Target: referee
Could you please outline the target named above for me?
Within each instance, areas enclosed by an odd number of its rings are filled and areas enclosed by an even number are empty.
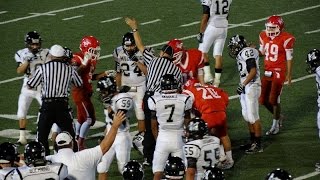
[[[37,132],[37,140],[42,143],[45,147],[46,151],[46,156],[50,154],[48,141],[48,137],[53,123],[55,123],[60,127],[61,131],[67,131],[72,135],[74,140],[75,133],[73,126],[73,120],[68,102],[68,98],[71,84],[78,87],[82,86],[82,81],[80,77],[76,71],[70,66],[69,66],[65,60],[65,51],[63,47],[59,45],[53,45],[50,49],[51,60],[48,62],[40,66],[37,69],[34,76],[26,84],[31,88],[37,87],[38,85],[42,84],[41,94],[42,100],[42,104],[39,112]]]
[[[160,93],[161,88],[160,85],[160,80],[163,75],[168,74],[173,74],[176,78],[182,82],[182,73],[178,67],[172,62],[174,52],[171,46],[165,45],[161,49],[159,58],[153,54],[153,50],[150,48],[146,48],[143,44],[140,35],[139,35],[137,22],[134,18],[130,18],[126,17],[125,20],[132,30],[136,44],[139,50],[143,55],[145,63],[147,67],[147,90],[143,100],[144,106],[145,120],[145,124],[146,130],[143,143],[144,149],[143,148],[144,156],[144,160],[143,164],[146,166],[150,166],[152,162],[153,158],[153,154],[155,147],[155,140],[151,130],[151,112],[149,108],[147,102],[148,98],[156,93]]]

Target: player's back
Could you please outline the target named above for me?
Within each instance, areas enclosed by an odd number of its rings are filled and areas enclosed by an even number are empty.
[[[203,168],[214,166],[219,161],[220,149],[220,139],[214,136],[204,136],[204,138],[202,139],[194,140],[186,143],[184,147],[185,155],[186,158],[193,158],[197,159],[197,164],[196,162],[197,170],[196,177],[198,177],[194,179],[200,179],[205,169]]]
[[[68,175],[67,166],[61,163],[53,163],[51,164],[50,164],[43,166],[32,167],[24,166],[15,170],[14,174],[12,178],[14,180],[44,180],[48,179],[53,180],[61,180],[65,179]]]
[[[228,17],[230,6],[232,2],[232,0],[214,0],[216,1],[210,0],[202,0],[202,4],[205,5],[209,6],[210,10],[210,16],[208,24],[210,24],[216,27],[220,28],[224,28],[228,27]]]
[[[150,98],[153,103],[152,102],[151,107],[149,102],[149,108],[156,111],[157,120],[159,124],[159,132],[163,131],[174,130],[183,131],[183,127],[185,111],[191,109],[192,103],[190,100],[190,96],[183,94],[178,94],[174,93],[172,94],[161,94],[155,95],[151,97]]]

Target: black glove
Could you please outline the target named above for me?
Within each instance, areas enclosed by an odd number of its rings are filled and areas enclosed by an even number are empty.
[[[199,33],[197,36],[197,39],[199,43],[202,43],[203,41],[203,33]]]
[[[245,85],[244,85],[241,83],[238,84],[240,85],[236,88],[238,89],[236,90],[239,95],[243,94],[241,93],[245,94]]]

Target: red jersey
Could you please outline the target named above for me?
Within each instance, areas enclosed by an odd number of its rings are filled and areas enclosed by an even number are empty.
[[[194,99],[193,108],[200,112],[202,114],[209,114],[209,113],[222,111],[225,112],[229,101],[227,93],[221,89],[210,85],[202,86],[199,84],[193,84],[195,85],[185,86],[184,89],[183,93],[185,93],[189,95]]]
[[[81,71],[79,74],[81,77],[83,81],[83,87],[77,88],[78,87],[73,87],[72,89],[72,93],[75,93],[79,91],[84,91],[88,93],[92,93],[93,92],[92,85],[92,77],[95,70],[97,61],[95,60],[89,60],[89,61],[85,68],[81,70]],[[84,55],[80,52],[76,53],[75,53],[73,58],[71,62],[72,65],[75,66],[79,67],[81,64],[81,62],[84,57]]]
[[[186,50],[185,57],[185,59],[180,61],[178,64],[176,64],[180,69],[182,71],[183,79],[183,83],[184,83],[189,79],[192,77],[196,79],[198,78],[198,73],[204,66],[204,61],[202,57],[202,52],[197,49],[188,49],[190,50]]]
[[[287,32],[281,32],[279,36],[277,36],[273,39],[267,36],[266,32],[262,31],[259,36],[260,42],[260,52],[265,55],[264,62],[264,66],[266,71],[275,71],[280,72],[281,75],[285,76],[286,70],[286,61],[291,57],[287,57],[286,50],[289,51],[293,51],[294,44],[295,40],[294,36]]]

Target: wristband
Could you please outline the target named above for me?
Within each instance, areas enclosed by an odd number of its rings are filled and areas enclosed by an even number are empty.
[[[132,29],[132,32],[137,32],[139,30],[135,28],[136,29]]]

